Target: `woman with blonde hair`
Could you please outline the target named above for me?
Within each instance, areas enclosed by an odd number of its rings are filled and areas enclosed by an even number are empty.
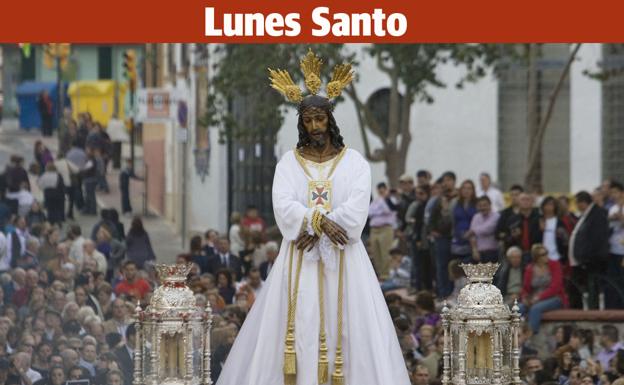
[[[550,260],[548,250],[541,244],[534,244],[531,250],[532,261],[526,268],[524,273],[523,286],[520,297],[521,299],[523,312],[526,312],[529,324],[534,334],[538,333],[542,315],[544,312],[568,306],[568,299],[564,290],[562,270],[560,262],[556,261]]]

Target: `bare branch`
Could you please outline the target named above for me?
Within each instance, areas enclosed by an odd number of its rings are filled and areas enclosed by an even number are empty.
[[[362,112],[362,116],[364,121],[369,128],[372,133],[379,138],[385,147],[387,145],[387,141],[383,132],[379,124],[370,110],[366,104],[362,102],[357,93],[353,84],[352,84],[344,90],[351,98],[354,102],[357,110]]]
[[[390,75],[394,70],[393,68],[385,64],[381,53],[380,53],[376,55],[377,57],[377,66],[381,71]]]

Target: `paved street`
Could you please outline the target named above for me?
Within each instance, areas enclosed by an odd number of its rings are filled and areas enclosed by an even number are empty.
[[[34,159],[34,143],[38,140],[42,140],[51,151],[56,155],[57,145],[57,137],[42,138],[38,130],[26,131],[17,129],[17,122],[13,120],[3,120],[0,130],[0,169],[3,171],[12,153],[24,156],[26,169]],[[167,221],[155,215],[149,215],[143,218],[145,227],[150,236],[153,247],[157,255],[158,262],[167,263],[174,263],[176,255],[183,251],[181,240],[175,233]],[[120,194],[118,188],[118,174],[117,170],[111,170],[108,176],[110,190],[108,194],[98,193],[97,199],[99,208],[120,208]],[[133,181],[131,185],[131,191],[133,208],[136,213],[143,213],[143,187],[141,181]],[[92,228],[99,218],[95,216],[84,216],[77,213],[76,219],[85,234],[90,234]],[[127,232],[131,221],[131,217],[121,217]]]

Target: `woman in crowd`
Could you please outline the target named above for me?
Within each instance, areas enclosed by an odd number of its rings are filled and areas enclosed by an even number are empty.
[[[50,261],[54,259],[57,255],[57,248],[60,240],[61,234],[59,228],[56,226],[51,226],[43,235],[43,241],[39,250],[38,256],[39,258],[39,264],[42,266],[47,266]]]
[[[47,218],[45,214],[42,209],[41,204],[37,201],[33,201],[29,212],[26,217],[27,222],[31,227],[38,224],[42,224],[46,222]]]
[[[451,252],[454,258],[459,258],[463,260],[469,260],[472,254],[472,250],[469,240],[470,235],[469,230],[472,219],[477,212],[476,205],[476,195],[474,183],[470,180],[466,180],[460,185],[459,194],[452,209],[453,229],[453,235],[451,247]]]
[[[65,220],[65,186],[63,178],[57,171],[55,165],[52,163],[48,163],[43,174],[40,177],[37,183],[39,187],[43,192],[44,196],[44,203],[47,213],[48,221],[52,224],[62,224]]]
[[[220,270],[217,274],[217,286],[219,290],[219,294],[225,302],[225,304],[229,305],[233,303],[234,297],[236,290],[234,286],[231,272],[227,270]]]
[[[534,244],[531,250],[532,262],[526,268],[523,281],[523,288],[521,294],[521,298],[523,310],[528,316],[528,322],[534,334],[538,334],[542,315],[544,312],[561,308],[568,305],[568,301],[567,296],[564,290],[562,271],[560,263],[549,259],[548,251],[542,244]]]
[[[203,247],[202,238],[200,235],[196,235],[191,238],[190,243],[190,252],[188,257],[188,261],[195,263],[199,266],[201,275],[209,271],[209,260],[208,256],[204,254]]]
[[[541,207],[542,216],[540,219],[540,228],[543,233],[543,245],[548,251],[549,260],[560,261],[567,260],[567,254],[568,234],[564,223],[560,220],[557,202],[552,196],[547,196],[542,200]]]
[[[245,249],[245,243],[240,223],[241,221],[241,214],[238,212],[232,212],[230,219],[231,225],[228,233],[230,241],[230,250],[232,254],[239,256],[241,252]]]
[[[143,223],[140,217],[135,216],[132,221],[130,229],[126,237],[126,251],[127,259],[136,262],[138,268],[142,269],[145,262],[147,261],[156,259],[151,243],[149,235],[144,228]]]
[[[46,171],[46,166],[54,161],[51,151],[45,146],[41,140],[36,140],[34,148],[34,157],[42,173],[45,169]]]
[[[105,278],[106,280],[110,281],[114,275],[114,268],[120,266],[125,256],[125,245],[121,242],[113,238],[111,232],[106,225],[102,225],[98,230],[96,234],[96,249],[106,257],[107,263],[107,270]]]

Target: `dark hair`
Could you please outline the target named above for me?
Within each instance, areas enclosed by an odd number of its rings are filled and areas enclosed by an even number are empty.
[[[387,188],[387,184],[385,182],[381,182],[377,184],[376,188],[378,189],[383,188]]]
[[[146,232],[144,228],[143,223],[140,217],[139,216],[135,216],[132,221],[130,229],[128,234],[131,235],[135,236],[139,236],[145,234]]]
[[[488,203],[489,204],[491,204],[491,202],[490,198],[486,195],[483,195],[478,198],[477,197],[476,203],[478,203],[484,201]]]
[[[524,192],[524,188],[520,185],[519,184],[515,184],[510,187],[509,191],[513,191]]]
[[[64,334],[79,334],[81,330],[81,326],[79,322],[75,320],[70,320],[66,322],[62,325],[62,330]]]
[[[190,241],[190,251],[192,252],[197,251],[201,251],[202,247],[202,237],[198,235],[194,236],[193,236]]]
[[[303,123],[303,113],[310,108],[318,108],[327,113],[328,119],[328,132],[330,136],[330,140],[333,146],[338,149],[342,149],[344,146],[343,138],[332,113],[333,107],[328,98],[316,95],[309,95],[301,101],[298,107],[298,122],[297,126],[299,135],[299,140],[296,146],[298,148],[305,147],[311,143],[311,139]]]
[[[419,170],[416,174],[417,178],[429,178],[431,175],[429,171],[425,170]]]
[[[136,334],[135,324],[134,323],[130,323],[127,328],[125,334],[126,340],[130,338],[129,337]]]
[[[230,270],[226,269],[221,269],[223,270],[219,270],[216,274],[216,278],[217,282],[220,275],[224,275],[226,278],[228,287],[232,287],[233,286],[233,282],[232,273]]]
[[[558,203],[555,198],[551,196],[546,196],[543,200],[540,206],[542,213],[544,212],[544,207],[551,202],[554,208],[554,213],[555,217],[559,217],[559,208]]]
[[[122,268],[126,269],[125,268],[130,265],[134,265],[137,269],[138,267],[138,263],[132,260],[127,260],[123,263]]]
[[[454,172],[450,171],[445,171],[440,178],[440,180],[443,180],[445,178],[450,178],[456,181],[456,174]]]
[[[418,307],[430,313],[435,312],[435,304],[434,299],[432,293],[425,291],[420,291],[416,296],[415,302]]]
[[[394,248],[390,250],[389,253],[391,256],[398,255],[403,255],[403,254],[400,248]]]
[[[624,185],[616,181],[612,181],[614,182],[611,182],[610,187],[611,189],[615,189],[621,192],[624,191]]]
[[[458,203],[462,205],[466,203],[468,203],[474,206],[476,202],[476,189],[475,185],[473,181],[469,179],[467,179],[462,182],[460,186],[460,190],[462,189],[465,184],[469,184],[472,188],[472,191],[473,195],[468,202],[465,202],[463,197],[460,192],[458,199]]]
[[[610,340],[614,342],[620,341],[619,340],[619,332],[617,328],[613,325],[608,324],[604,325],[603,325],[601,330],[601,334],[606,337]]]
[[[592,197],[589,192],[583,190],[583,191],[578,192],[575,196],[576,201],[585,203],[590,204],[593,202]]]

